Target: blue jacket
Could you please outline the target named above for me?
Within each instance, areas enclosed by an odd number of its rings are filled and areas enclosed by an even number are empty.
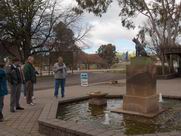
[[[8,94],[7,83],[6,79],[6,75],[5,71],[1,68],[0,69],[0,96],[4,96]]]

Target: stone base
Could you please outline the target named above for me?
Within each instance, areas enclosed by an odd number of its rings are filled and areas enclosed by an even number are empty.
[[[100,106],[107,105],[107,99],[105,98],[92,98],[90,99],[89,100],[89,104],[91,105],[95,105]]]
[[[156,67],[152,59],[148,57],[137,57],[131,60],[131,64],[127,66],[126,75],[127,75],[126,80],[126,94],[123,98],[123,107],[114,111],[114,112],[131,114],[136,115],[138,115],[148,117],[154,117],[163,111],[165,111],[160,109],[159,104],[159,98],[157,94],[156,93]]]
[[[159,97],[158,95],[149,96],[149,97],[132,96],[127,95],[123,97],[123,107],[118,109],[112,110],[112,112],[119,113],[135,115],[151,118],[156,116],[161,113],[165,111],[165,110],[161,108],[158,101]]]
[[[122,108],[118,108],[120,109],[111,110],[111,112],[118,113],[126,114],[140,116],[147,117],[148,118],[152,118],[160,114],[165,111],[165,110],[161,108],[157,111],[156,112],[144,113],[129,111],[123,110]]]
[[[128,111],[141,113],[145,114],[159,111],[159,97],[158,95],[154,95],[145,97],[139,96],[125,95],[123,98],[123,110]]]

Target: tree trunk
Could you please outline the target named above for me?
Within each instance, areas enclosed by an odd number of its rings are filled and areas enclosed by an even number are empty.
[[[25,63],[28,58],[30,54],[30,50],[28,46],[25,46],[23,52],[23,57],[22,62]]]
[[[173,60],[173,56],[171,54],[170,56],[170,73],[174,72]]]
[[[72,75],[74,72],[74,67],[73,64],[71,69]]]
[[[165,59],[168,64],[168,68],[170,74],[172,70],[171,69],[171,55],[167,56],[166,55]]]
[[[51,59],[49,54],[48,59],[49,59],[48,64],[49,62],[48,67],[48,75],[51,75],[51,71],[50,73],[51,69]]]
[[[23,60],[22,60],[24,64],[28,58],[31,54],[31,47],[32,49],[31,41],[31,37],[32,39],[31,35],[25,35],[25,39],[24,40],[26,41],[23,41]]]
[[[161,59],[162,71],[162,75],[165,75],[165,58],[164,54],[162,54]]]
[[[16,50],[17,50],[19,55],[15,56],[18,57],[19,57],[20,61],[23,62],[23,55],[21,43],[17,38],[16,42],[15,40],[14,43],[16,46]]]
[[[178,73],[180,77],[181,75],[181,54],[178,58]]]

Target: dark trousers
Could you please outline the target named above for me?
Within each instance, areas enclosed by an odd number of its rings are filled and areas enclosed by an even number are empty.
[[[27,104],[28,104],[32,103],[33,89],[33,83],[31,81],[27,81],[26,84],[26,96]]]
[[[3,115],[2,112],[4,104],[4,96],[0,96],[0,119],[3,119]]]
[[[55,89],[54,96],[58,96],[59,88],[61,85],[61,96],[64,97],[65,83],[65,79],[55,79]]]
[[[10,89],[11,87],[10,91],[11,89],[10,102],[10,109],[11,111],[16,110],[14,109],[20,106],[20,104],[19,104],[21,93],[21,83],[17,84],[10,84]]]

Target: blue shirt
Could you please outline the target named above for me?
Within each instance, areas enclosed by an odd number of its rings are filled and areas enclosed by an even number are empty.
[[[0,96],[4,96],[8,94],[7,84],[6,75],[5,71],[1,68],[0,69]]]

